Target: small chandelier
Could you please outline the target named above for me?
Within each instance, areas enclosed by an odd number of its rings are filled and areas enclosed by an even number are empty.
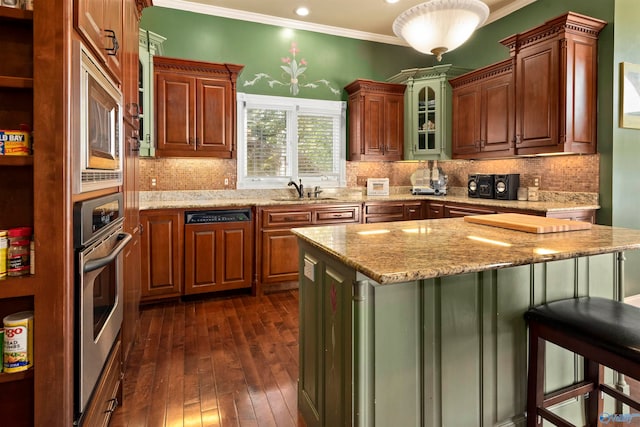
[[[400,14],[393,23],[393,30],[396,35],[409,43],[413,48],[422,53],[436,55],[438,61],[442,60],[442,54],[458,47],[468,39],[478,26],[485,22],[489,14],[489,8],[485,3],[479,0],[431,0],[413,7]]]

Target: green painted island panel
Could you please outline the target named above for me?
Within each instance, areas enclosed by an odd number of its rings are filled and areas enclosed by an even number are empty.
[[[524,426],[526,419],[527,329],[523,314],[531,306],[558,299],[590,295],[618,299],[617,253],[600,255],[394,284],[380,285],[301,240],[299,244],[301,253],[300,309],[302,319],[308,319],[314,311],[323,313],[323,319],[301,322],[300,375],[300,409],[309,426],[479,426],[483,425]],[[546,390],[551,391],[582,379],[582,359],[556,346],[548,345]],[[578,425],[582,422],[582,400],[576,399],[553,409]],[[322,397],[310,401],[303,385],[314,384]],[[314,263],[313,274],[302,275],[306,260]],[[307,417],[311,413],[321,414],[317,419]],[[323,289],[320,298],[316,289]],[[319,346],[318,335],[324,342]]]

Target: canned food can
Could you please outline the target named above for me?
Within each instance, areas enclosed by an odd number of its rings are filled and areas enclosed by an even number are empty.
[[[7,276],[7,265],[8,243],[7,232],[4,230],[0,230],[0,278]]]
[[[3,320],[4,326],[3,366],[6,373],[11,373],[24,371],[33,366],[33,311],[23,311],[6,316]]]
[[[26,131],[8,130],[0,130],[0,141],[3,145],[4,155],[29,155],[31,151],[30,133]]]

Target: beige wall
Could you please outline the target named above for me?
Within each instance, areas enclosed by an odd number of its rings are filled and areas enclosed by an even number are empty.
[[[449,176],[449,185],[453,187],[466,187],[467,175],[474,173],[521,173],[521,186],[530,186],[534,176],[541,176],[541,191],[565,191],[599,193],[599,155],[595,155],[582,155],[560,156],[473,161],[456,160],[442,161],[438,163]],[[206,158],[187,159],[183,158],[171,158],[167,159],[140,159],[140,191],[161,190],[212,190],[230,188],[235,188],[236,170],[236,160]],[[357,187],[358,177],[389,177],[391,186],[402,186],[411,185],[410,176],[418,166],[418,162],[347,162],[347,182],[349,187]],[[151,187],[152,178],[156,178],[156,187]],[[229,185],[225,187],[224,178],[229,178]]]

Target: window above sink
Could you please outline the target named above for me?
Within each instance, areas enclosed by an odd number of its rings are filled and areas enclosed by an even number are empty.
[[[238,93],[237,98],[238,129],[237,136],[238,167],[237,178],[237,188],[283,188],[292,179],[302,179],[305,185],[328,187],[346,187],[346,157],[345,153],[346,123],[346,106],[345,102],[258,95]]]

